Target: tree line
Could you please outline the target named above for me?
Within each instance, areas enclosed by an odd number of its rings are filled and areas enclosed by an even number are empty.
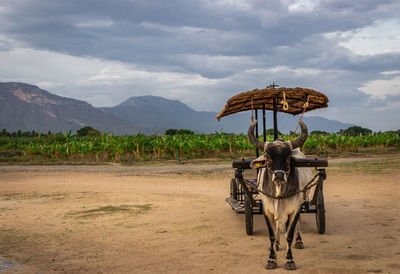
[[[36,137],[44,135],[64,135],[66,134],[71,135],[72,131],[70,130],[63,133],[60,132],[56,133],[52,133],[50,130],[46,133],[42,133],[34,130],[30,131],[23,131],[19,130],[14,132],[9,132],[5,129],[0,130],[0,137]],[[369,135],[374,133],[371,129],[365,128],[358,126],[353,126],[346,129],[342,129],[335,134],[339,135],[350,136]],[[85,126],[77,130],[76,136],[97,136],[102,133],[100,131],[89,126]],[[196,133],[187,129],[167,129],[164,134],[167,135],[193,135]],[[311,135],[330,135],[331,133],[324,131],[315,130],[310,132]],[[271,128],[266,130],[266,135],[273,135],[275,130]],[[400,129],[396,131],[386,131],[389,132],[400,134]],[[278,135],[284,135],[283,133],[278,130]],[[291,131],[288,135],[292,135],[295,133]],[[382,133],[380,132],[375,132],[375,134]],[[230,134],[229,132],[224,134]]]

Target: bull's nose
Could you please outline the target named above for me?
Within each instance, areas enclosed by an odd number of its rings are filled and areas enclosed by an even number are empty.
[[[284,177],[285,173],[282,171],[276,171],[274,172],[275,178],[276,179],[281,180],[279,179],[284,179]]]

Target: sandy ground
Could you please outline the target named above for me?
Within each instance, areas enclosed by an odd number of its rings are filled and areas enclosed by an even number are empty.
[[[264,270],[269,244],[265,222],[262,216],[255,216],[255,234],[251,236],[245,234],[244,215],[236,215],[225,201],[229,191],[229,182],[234,170],[228,164],[198,165],[182,165],[130,167],[116,166],[0,166],[0,271],[7,273],[50,273],[54,272],[107,273],[236,273],[284,272],[284,250],[278,251],[278,270]],[[302,214],[302,225],[304,250],[293,249],[298,273],[400,273],[400,154],[355,162],[335,160],[327,170],[328,176],[324,189],[327,221],[327,229],[324,235],[317,234],[314,214]]]

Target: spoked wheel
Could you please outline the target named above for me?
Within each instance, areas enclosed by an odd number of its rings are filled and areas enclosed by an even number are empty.
[[[252,235],[253,233],[253,210],[250,198],[249,198],[246,193],[244,197],[245,216],[246,231],[247,235]]]
[[[321,191],[320,190],[317,197],[316,210],[317,210],[316,215],[316,219],[317,229],[319,234],[324,234],[325,232],[325,210],[323,192]]]
[[[237,200],[237,196],[238,190],[236,180],[237,179],[233,178],[231,179],[230,188],[230,197],[235,200]]]

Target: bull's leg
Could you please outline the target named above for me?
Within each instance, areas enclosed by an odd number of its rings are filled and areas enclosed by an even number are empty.
[[[295,270],[296,268],[295,263],[293,259],[291,248],[291,246],[294,236],[295,229],[300,215],[300,210],[298,210],[295,214],[291,214],[289,217],[289,224],[288,229],[286,235],[287,245],[286,258],[285,269],[290,270]]]
[[[265,220],[267,224],[269,234],[270,244],[270,252],[269,257],[267,263],[265,267],[267,269],[275,269],[277,266],[277,258],[276,253],[274,249],[274,245],[276,240],[276,230],[274,225],[275,223],[273,215],[268,213],[269,212],[265,212],[264,215]]]
[[[299,217],[295,230],[295,248],[300,249],[304,249],[304,245],[302,241],[302,239],[300,233],[300,229],[301,217]]]
[[[276,251],[278,251],[280,247],[280,231],[279,224],[280,223],[276,222],[276,239],[275,243]]]

